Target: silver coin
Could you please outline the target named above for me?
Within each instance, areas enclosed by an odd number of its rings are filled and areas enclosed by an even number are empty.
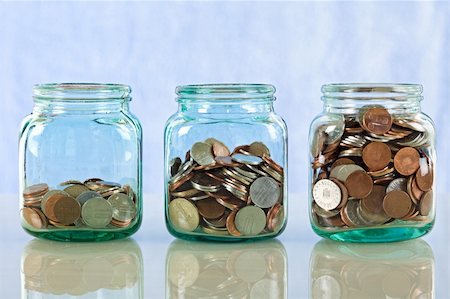
[[[386,193],[388,193],[392,191],[407,191],[407,179],[405,178],[397,178],[390,182],[388,186],[387,185]]]
[[[247,171],[242,169],[243,168],[236,167],[232,168],[237,172],[246,177],[253,180],[257,178],[259,176],[256,173]]]
[[[337,209],[329,211],[324,209],[323,209],[317,205],[318,204],[314,202],[312,208],[315,213],[319,216],[325,218],[330,218],[335,216],[339,214],[341,210]]]
[[[132,220],[136,216],[137,210],[135,205],[131,198],[127,195],[122,193],[117,193],[119,194],[114,194],[109,197],[108,201],[112,207],[113,217],[116,220],[124,222]]]
[[[196,162],[200,165],[205,165],[214,164],[215,160],[212,151],[212,147],[210,144],[202,142],[197,142],[192,146],[191,151],[191,155],[195,162]]]
[[[361,166],[354,164],[348,164],[344,165],[341,165],[337,166],[331,170],[330,174],[330,178],[334,178],[337,179],[342,182],[345,182],[348,176],[352,173],[356,171],[365,171]]]
[[[232,157],[233,160],[239,163],[251,165],[259,165],[263,160],[257,156],[240,154],[233,154]]]
[[[103,197],[100,194],[94,191],[87,191],[82,193],[75,199],[79,202],[79,203],[81,206],[87,201],[92,198],[97,197]]]
[[[356,226],[366,226],[370,224],[371,223],[366,222],[360,215],[358,209],[360,204],[360,200],[350,200],[344,208],[345,210],[346,215],[350,221],[350,222]]]
[[[315,158],[319,156],[323,149],[325,144],[326,136],[325,132],[319,128],[313,135],[310,143],[311,155]]]
[[[331,119],[327,122],[327,126],[323,129],[326,134],[326,138],[325,143],[328,144],[332,144],[340,140],[344,132],[345,124],[344,118],[343,116],[339,114],[338,116],[337,114],[330,117]]]
[[[326,179],[322,179],[317,182],[314,186],[312,192],[313,198],[316,204],[321,208],[325,210],[330,211],[335,209],[339,206],[341,202],[342,196],[341,190],[337,184],[330,180]]]
[[[357,211],[359,216],[363,221],[367,225],[380,225],[385,223],[391,219],[390,217],[386,215],[383,211],[377,213],[373,213],[369,211],[364,209],[360,203],[357,209]]]
[[[273,178],[269,177],[260,177],[253,182],[250,187],[250,195],[252,200],[256,206],[263,208],[268,208],[273,206],[279,201],[281,192],[280,186],[278,184]]]

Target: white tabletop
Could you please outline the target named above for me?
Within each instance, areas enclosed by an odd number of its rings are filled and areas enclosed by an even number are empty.
[[[440,196],[436,224],[432,232],[422,239],[399,243],[366,245],[323,241],[311,231],[306,211],[306,197],[302,195],[289,195],[289,221],[287,229],[277,240],[235,244],[177,241],[167,233],[164,222],[162,196],[151,195],[145,196],[143,225],[138,233],[128,240],[97,243],[61,243],[34,239],[23,231],[19,225],[17,197],[12,195],[0,196],[3,207],[1,214],[3,229],[0,235],[0,254],[3,258],[0,270],[0,298],[103,298],[107,299],[164,298],[363,298],[449,298],[449,228],[447,196]]]

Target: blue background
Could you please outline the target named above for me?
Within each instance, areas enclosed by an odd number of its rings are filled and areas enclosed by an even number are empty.
[[[0,7],[0,168],[0,193],[14,193],[18,192],[17,142],[20,120],[32,110],[31,88],[34,83],[57,82],[110,82],[130,84],[134,90],[131,109],[141,120],[144,130],[144,192],[163,193],[163,129],[166,119],[177,110],[173,88],[179,84],[226,82],[254,82],[274,84],[277,88],[275,108],[288,124],[289,138],[290,192],[306,193],[308,167],[307,156],[307,134],[310,121],[321,111],[320,88],[322,84],[333,82],[407,82],[424,84],[423,110],[435,120],[438,131],[438,187],[441,193],[448,182],[449,124],[449,7],[447,2],[295,2],[284,3],[259,2],[142,2],[122,3],[69,2],[25,3],[1,2]]]

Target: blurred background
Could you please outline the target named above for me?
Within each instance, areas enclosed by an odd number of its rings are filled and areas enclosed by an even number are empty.
[[[177,110],[174,91],[177,85],[195,83],[242,82],[269,83],[277,87],[275,109],[287,122],[289,129],[290,192],[306,194],[308,166],[307,157],[307,138],[309,123],[322,109],[320,88],[322,84],[334,82],[406,82],[424,84],[423,110],[435,120],[438,132],[439,177],[438,192],[444,192],[443,188],[448,181],[449,124],[449,11],[447,2],[242,2],[215,2],[0,2],[0,115],[2,122],[0,130],[0,193],[18,193],[17,154],[18,129],[22,118],[31,112],[33,106],[31,90],[33,84],[49,82],[108,82],[130,84],[134,90],[131,109],[141,120],[144,130],[144,192],[161,194],[163,190],[163,130],[166,119]]]

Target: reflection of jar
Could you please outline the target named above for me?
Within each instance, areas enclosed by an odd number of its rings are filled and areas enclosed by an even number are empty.
[[[323,86],[324,111],[313,120],[310,131],[310,156],[311,160],[310,185],[310,215],[312,227],[318,235],[336,240],[355,242],[384,242],[404,240],[420,237],[430,231],[434,223],[435,215],[434,199],[435,147],[435,132],[431,119],[421,111],[422,89],[421,85],[395,84],[332,84]]]
[[[424,240],[416,240],[407,242],[386,244],[358,244],[338,243],[327,240],[322,240],[316,244],[311,254],[310,271],[311,298],[331,298],[335,299],[344,298],[393,298],[418,299],[434,297],[434,259],[431,247]]]
[[[115,241],[103,243],[63,243],[38,240],[32,240],[26,247],[22,255],[22,298],[51,298],[55,295],[83,296],[88,293],[94,292],[95,297],[129,299],[143,298],[143,286],[142,281],[143,275],[142,254],[138,244],[132,240]]]
[[[176,237],[227,241],[275,237],[283,231],[286,221],[287,180],[284,171],[287,161],[287,129],[282,119],[273,110],[274,86],[257,84],[223,84],[221,85],[190,85],[177,88],[179,111],[168,120],[165,131],[165,159],[166,221],[169,232]]]
[[[256,243],[230,244],[225,247],[221,244],[205,243],[200,244],[187,241],[176,240],[171,245],[167,253],[166,262],[166,290],[167,298],[249,298],[260,299],[269,298],[274,299],[287,298],[287,259],[285,250],[282,244],[278,241],[273,240]]]
[[[73,241],[107,240],[127,237],[137,231],[141,222],[141,145],[142,133],[139,121],[129,112],[130,87],[116,84],[46,84],[34,86],[34,112],[24,119],[21,131],[20,144],[20,184],[23,195],[21,203],[22,227],[33,236],[56,240]]]

